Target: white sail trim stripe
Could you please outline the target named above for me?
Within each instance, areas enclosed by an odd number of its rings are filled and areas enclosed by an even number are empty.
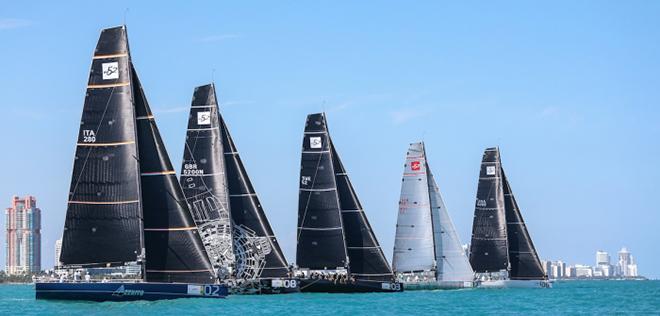
[[[226,155],[237,155],[240,153],[238,152],[226,152],[222,154]]]
[[[341,213],[359,213],[364,211],[360,209],[355,209],[357,210],[341,210]]]
[[[306,227],[298,227],[298,229],[303,230],[320,231],[336,230],[340,230],[343,229],[342,226],[340,226],[338,227],[318,228]]]
[[[139,203],[139,200],[116,201],[81,201],[69,200],[68,203],[71,204],[79,204],[100,205],[113,205],[124,204]]]
[[[298,190],[308,192],[328,192],[337,190],[337,188],[318,189],[307,189],[301,188]]]
[[[210,271],[206,269],[200,270],[159,270],[147,269],[146,272],[150,272],[163,273],[181,273],[200,272],[210,272]]]
[[[382,247],[378,246],[372,246],[368,247],[347,247],[347,249],[379,249]]]
[[[304,134],[325,134],[328,132],[324,131],[305,131]]]
[[[319,154],[328,153],[331,151],[327,150],[320,150],[316,151],[312,150],[303,150],[303,154]]]
[[[508,239],[506,238],[485,238],[472,236],[472,239],[477,240],[499,240],[504,241]]]
[[[186,231],[195,230],[198,228],[195,226],[191,226],[193,227],[189,227],[171,228],[144,228],[144,231],[156,232],[171,231]]]
[[[208,104],[210,105],[196,105],[190,107],[192,108],[211,108],[217,106],[213,104]]]
[[[214,130],[219,129],[219,127],[215,126],[217,127],[203,128],[188,128],[187,131],[197,131]]]
[[[89,147],[94,147],[113,146],[126,145],[133,144],[136,142],[134,141],[125,141],[121,142],[117,142],[99,143],[77,143],[78,146]]]
[[[255,196],[258,194],[254,193],[245,193],[243,194],[230,194],[227,196],[232,197],[240,197],[251,196]]]
[[[154,119],[154,116],[152,115],[148,115],[146,116],[140,116],[136,117],[136,120]]]
[[[103,54],[95,55],[94,54],[93,59],[107,59],[112,58],[127,57],[128,55],[128,53],[118,53],[114,54]]]
[[[120,83],[106,84],[95,84],[87,85],[87,89],[101,89],[106,88],[121,87],[130,85],[130,82],[118,82]]]
[[[173,175],[177,173],[173,170],[167,170],[165,171],[147,172],[143,172],[139,175],[144,176],[150,176],[167,175]]]

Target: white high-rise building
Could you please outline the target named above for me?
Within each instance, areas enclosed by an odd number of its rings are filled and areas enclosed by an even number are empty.
[[[61,266],[60,255],[61,255],[62,243],[62,239],[59,239],[55,241],[55,249],[54,268],[56,268],[56,269]]]
[[[596,253],[596,264],[597,266],[604,265],[609,265],[610,263],[610,257],[608,253],[604,251],[598,250]]]
[[[618,255],[619,257],[617,267],[619,277],[620,276],[626,277],[630,274],[628,270],[631,263],[631,255],[629,251],[628,251],[626,247],[624,247],[619,251]]]
[[[559,274],[558,278],[564,278],[566,275],[566,263],[560,260],[561,261],[557,261],[557,265],[559,268]]]

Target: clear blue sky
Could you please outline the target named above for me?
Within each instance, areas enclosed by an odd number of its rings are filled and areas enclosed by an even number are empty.
[[[221,106],[263,205],[289,260],[295,259],[295,232],[300,151],[305,115],[326,110],[332,135],[387,257],[391,259],[403,160],[409,142],[425,139],[430,163],[464,244],[469,241],[480,159],[484,147],[500,145],[507,173],[541,257],[593,265],[598,248],[613,253],[625,245],[635,254],[643,274],[660,278],[659,228],[660,84],[660,2],[644,1],[462,2],[458,5],[443,3],[366,2],[246,3],[193,2],[171,6],[123,1],[58,4],[12,1],[3,4],[0,13],[0,123],[3,175],[0,185],[0,200],[8,206],[11,195],[35,194],[43,213],[43,264],[47,267],[53,264],[53,244],[62,231],[76,138],[91,56],[101,28],[122,24],[125,8],[133,57],[172,159],[178,169],[182,154],[187,113],[194,86],[210,82],[214,68]]]

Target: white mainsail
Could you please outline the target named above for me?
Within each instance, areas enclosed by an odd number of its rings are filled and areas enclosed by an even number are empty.
[[[407,153],[402,182],[393,256],[393,270],[397,273],[431,271],[435,270],[435,257],[432,221],[430,209],[431,205],[423,143],[412,143]]]
[[[474,280],[474,273],[469,262],[469,260],[463,249],[460,239],[441,196],[439,188],[430,169],[428,168],[428,181],[434,230],[434,238],[435,242],[437,267],[436,278],[439,281],[461,281],[470,282]]]

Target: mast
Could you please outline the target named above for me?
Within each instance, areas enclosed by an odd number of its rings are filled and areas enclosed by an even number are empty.
[[[302,147],[299,198],[296,263],[301,267],[315,270],[348,268],[348,257],[336,180],[326,119],[324,113],[316,113],[307,116]]]
[[[70,188],[63,237],[61,260],[65,266],[101,266],[120,265],[137,260],[142,251],[142,213],[140,205],[140,186],[135,119],[132,97],[132,81],[130,73],[130,54],[125,26],[103,29],[100,35],[93,57],[81,119]]]
[[[548,279],[539,259],[538,255],[530,236],[525,223],[506,176],[502,168],[502,173],[504,188],[504,198],[506,215],[508,243],[511,265],[510,274],[510,278],[519,280],[540,279]]]
[[[203,244],[216,271],[232,267],[235,262],[233,247],[231,216],[229,210],[229,196],[225,169],[226,164],[223,152],[223,143],[218,116],[218,110],[214,86],[210,84],[195,88],[190,111],[180,178],[180,183],[196,224],[202,237]]]
[[[500,155],[498,148],[486,148],[482,160],[475,207],[470,254],[470,263],[476,273],[498,272],[509,269],[509,256],[507,242],[506,224]]]
[[[349,262],[350,274],[360,279],[390,281],[394,280],[392,270],[387,261],[372,229],[361,204],[359,200],[333,143],[328,134],[333,165],[342,218],[342,223]]]
[[[399,205],[399,211],[397,219],[393,261],[394,272],[401,273],[435,271],[436,267],[435,257],[436,253],[430,198],[426,160],[424,145],[420,143],[411,143],[407,152],[404,167]]]
[[[146,281],[152,282],[181,283],[208,283],[213,281],[214,275],[212,267],[180,186],[144,93],[135,69],[131,65],[136,123],[139,142],[140,171],[146,257]]]
[[[231,217],[234,224],[234,248],[237,259],[237,277],[243,279],[288,277],[290,271],[286,260],[267,218],[253,186],[249,178],[237,149],[222,115],[218,113],[221,134],[226,166],[226,172],[231,213]],[[214,100],[216,107],[218,100]]]

